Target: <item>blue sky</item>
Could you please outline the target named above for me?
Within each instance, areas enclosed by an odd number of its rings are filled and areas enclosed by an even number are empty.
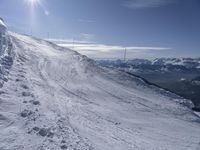
[[[49,37],[52,41],[64,46],[73,48],[73,40],[74,42],[74,49],[81,53],[93,58],[123,58],[123,47],[127,47],[128,58],[144,58],[167,57],[200,57],[200,0],[35,0],[35,3],[31,5],[31,0],[0,0],[0,15],[4,18],[9,29],[16,32],[28,34],[43,38]]]

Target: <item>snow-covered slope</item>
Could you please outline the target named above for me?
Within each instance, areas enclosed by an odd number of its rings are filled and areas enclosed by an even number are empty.
[[[4,76],[8,75],[9,71],[9,70],[11,67],[13,63],[13,59],[14,55],[13,50],[12,43],[7,31],[7,28],[2,19],[0,17],[0,87],[2,87],[5,80],[6,82],[7,80],[8,79]]]
[[[178,150],[196,150],[200,149],[200,120],[198,116],[193,113],[189,107],[190,104],[175,95],[145,84],[142,80],[130,75],[117,71],[99,67],[91,60],[73,51],[42,40],[9,32],[10,40],[12,44],[12,54],[8,54],[13,61],[8,65],[12,66],[6,69],[8,73],[4,75],[5,81],[0,90],[0,150],[57,150],[61,149],[76,150]]]

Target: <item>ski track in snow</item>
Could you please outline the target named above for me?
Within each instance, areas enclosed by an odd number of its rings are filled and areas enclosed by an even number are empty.
[[[137,78],[118,71],[98,67],[93,61],[71,50],[57,46],[51,43],[38,39],[9,32],[13,45],[14,61],[6,76],[8,81],[4,82],[3,86],[0,90],[0,150],[57,150],[61,149],[76,150],[176,150],[196,150],[200,149],[200,119],[187,107],[181,104],[183,100],[178,97],[174,97],[168,93],[159,93],[159,90],[147,85]]]

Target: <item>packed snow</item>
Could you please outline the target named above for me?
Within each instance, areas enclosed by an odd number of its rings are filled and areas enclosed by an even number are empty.
[[[60,47],[56,45],[46,41],[27,36],[9,32],[7,36],[6,49],[10,53],[6,53],[7,58],[1,56],[1,74],[2,86],[0,90],[0,150],[57,150],[61,149],[74,150],[178,150],[196,150],[200,149],[200,118],[190,108],[192,104],[189,102],[173,94],[149,85],[138,78],[119,71],[101,67],[95,64],[93,60],[87,58],[72,50]]]

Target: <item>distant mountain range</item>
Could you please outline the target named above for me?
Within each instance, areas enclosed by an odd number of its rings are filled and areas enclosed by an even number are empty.
[[[98,60],[96,61],[102,65],[114,67],[133,69],[138,69],[139,72],[144,70],[143,69],[148,69],[149,71],[154,70],[152,71],[166,72],[175,71],[180,72],[191,71],[199,72],[200,70],[200,58],[158,58],[153,60],[143,59],[134,59],[125,61],[121,60]],[[142,70],[139,70],[141,68],[139,67],[142,67]]]
[[[198,110],[199,110],[200,106],[200,58],[158,58],[153,60],[143,59],[134,59],[125,61],[121,60],[97,60],[97,63],[101,65],[102,66],[107,67],[116,68],[123,71],[137,75],[147,80],[152,83],[157,85],[168,90],[177,94],[185,98],[190,99],[192,100],[196,107],[193,109]]]

